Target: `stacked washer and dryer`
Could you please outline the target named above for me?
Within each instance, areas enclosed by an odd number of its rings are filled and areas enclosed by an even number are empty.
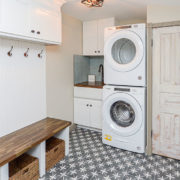
[[[103,89],[103,132],[102,137],[103,143],[119,148],[135,152],[141,153],[145,153],[146,137],[146,29],[145,24],[136,24],[132,25],[111,27],[105,29],[105,37],[104,60],[104,83],[106,84]]]

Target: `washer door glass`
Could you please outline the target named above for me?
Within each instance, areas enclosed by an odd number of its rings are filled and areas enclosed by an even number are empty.
[[[114,103],[113,103],[110,109],[110,112],[112,120],[119,126],[124,127],[128,127],[132,125],[135,119],[135,113],[133,109],[130,104],[127,103],[123,101],[118,101]]]
[[[124,38],[120,39],[116,41],[115,42],[112,47],[112,56],[115,61],[120,64],[127,64],[131,62],[134,58],[136,54],[136,47],[132,41],[128,39]]]
[[[140,105],[136,99],[136,98],[126,93],[114,93],[111,95],[107,97],[103,104],[103,120],[104,122],[112,132],[117,134],[121,136],[130,136],[136,133],[141,127],[143,120],[143,113]]]

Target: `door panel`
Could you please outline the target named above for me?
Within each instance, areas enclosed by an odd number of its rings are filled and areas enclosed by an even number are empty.
[[[180,155],[180,150],[179,146],[180,142],[180,114],[178,115],[169,114],[165,113],[162,113],[157,117],[158,121],[156,124],[156,130],[154,126],[153,133],[153,153],[165,156],[171,157],[177,159],[179,159]]]
[[[97,34],[98,28],[98,21],[94,20],[95,21],[88,21],[83,23],[83,55],[97,55],[97,51],[98,33]]]
[[[98,20],[98,51],[99,51],[98,55],[104,55],[104,30],[106,27],[110,27],[115,25],[115,19],[113,18],[109,18],[107,19],[102,19]]]
[[[6,0],[1,0],[0,3],[0,25],[1,31],[12,34],[16,34],[24,36],[28,36],[29,31],[29,27],[30,9],[30,2],[26,0],[10,0],[12,1]]]
[[[180,27],[166,27],[154,29],[153,34],[153,39],[154,43],[153,50],[153,123],[153,138],[152,136],[153,153],[162,155],[178,159],[180,159],[180,49]]]
[[[89,106],[87,106],[89,103],[90,102],[84,99],[76,98],[74,98],[74,123],[77,124],[87,126],[91,125],[90,124],[89,121],[90,123],[90,113]]]
[[[174,113],[176,114],[180,113],[180,95],[178,94],[179,95],[175,94],[161,93],[160,94],[160,111],[166,113]]]
[[[61,40],[61,14],[59,9],[59,12],[49,7],[43,6],[43,4],[37,3],[39,4],[34,3],[31,8],[31,29],[34,30],[35,30],[34,37],[35,38],[41,39],[49,41],[60,42]],[[39,34],[37,33],[38,31],[39,33]]]
[[[90,109],[90,126],[95,128],[102,129],[102,102],[100,101],[90,100],[89,102],[91,106]]]

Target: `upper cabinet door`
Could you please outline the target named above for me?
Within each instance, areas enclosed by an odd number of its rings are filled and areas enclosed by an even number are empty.
[[[18,35],[27,36],[29,31],[29,24],[30,8],[30,4],[29,0],[0,0],[0,31],[4,33],[9,33],[14,35]]]
[[[59,9],[55,9],[51,7],[46,6],[46,3],[45,5],[40,3],[34,3],[31,7],[31,23],[30,21],[31,32],[33,32],[33,34],[34,38],[41,39],[46,41],[50,41],[60,43],[61,41],[61,17],[60,6]],[[60,11],[57,11],[58,10]]]
[[[97,56],[103,56],[104,54],[104,30],[106,27],[110,27],[115,25],[115,18],[109,18],[107,19],[103,19],[91,21],[87,21],[83,23],[83,55],[87,55],[92,56],[92,55]]]
[[[88,21],[83,23],[83,55],[97,55],[97,47],[98,35],[97,31],[98,33],[98,21],[94,20],[96,21]]]
[[[0,36],[4,36],[26,40],[34,41],[47,44],[61,44],[61,29],[62,25],[61,16],[61,8],[63,1],[41,0],[0,0]]]
[[[98,42],[97,40],[98,44],[98,54],[100,55],[104,55],[104,30],[106,27],[110,27],[115,25],[115,19],[113,18],[109,18],[107,19],[102,19],[98,20]]]

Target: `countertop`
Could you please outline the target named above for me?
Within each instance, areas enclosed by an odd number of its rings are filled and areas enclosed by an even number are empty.
[[[104,83],[100,81],[95,81],[97,82],[84,82],[73,85],[77,87],[82,87],[95,88],[101,88],[102,89],[104,85]]]

